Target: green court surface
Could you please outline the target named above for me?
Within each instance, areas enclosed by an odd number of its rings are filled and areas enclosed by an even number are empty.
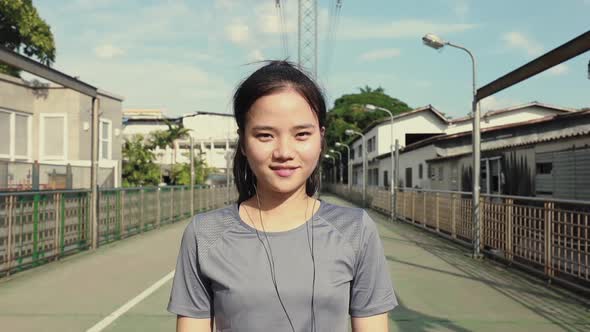
[[[390,313],[390,331],[590,331],[590,308],[588,300],[493,261],[469,259],[469,250],[405,223],[391,223],[385,215],[369,211],[379,228],[395,289],[400,305]],[[127,304],[130,308],[104,327],[101,331],[174,331],[176,318],[165,310],[172,281],[164,279],[174,269],[182,232],[188,221],[184,221],[116,243],[105,246],[94,252],[87,252],[16,275],[0,282],[0,331],[86,331]],[[322,199],[339,205],[352,205],[332,195],[323,195]],[[162,285],[140,300],[135,298],[160,280]]]

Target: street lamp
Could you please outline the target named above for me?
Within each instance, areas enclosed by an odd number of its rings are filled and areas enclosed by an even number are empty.
[[[347,161],[348,179],[348,186],[349,192],[350,192],[352,180],[352,172],[351,165],[350,152],[350,148],[349,146],[345,144],[340,142],[336,142],[335,145],[337,147],[344,147],[347,149],[348,157]]]
[[[480,149],[481,145],[480,140],[480,111],[478,102],[476,96],[477,91],[476,86],[476,60],[472,53],[464,47],[448,42],[437,36],[429,33],[422,38],[424,44],[435,49],[439,49],[447,45],[465,51],[470,57],[472,61],[472,92],[473,96],[472,103],[473,127],[472,137],[473,161],[473,186],[472,190],[473,200],[472,214],[474,229],[474,241],[473,256],[478,259],[481,256],[480,251],[480,240],[481,236],[480,219],[480,205],[479,201],[480,187]]]
[[[362,141],[363,163],[363,172],[362,195],[363,207],[367,206],[366,205],[366,197],[367,177],[368,179],[367,172],[367,149],[366,144],[365,137],[362,133],[355,131],[351,129],[346,129],[345,134],[349,136],[354,135],[358,135],[362,137]]]
[[[338,155],[338,161],[339,159],[338,167],[338,171],[340,174],[340,182],[342,185],[343,181],[343,177],[341,168],[342,166],[342,156],[340,152],[333,149],[330,149],[329,151],[330,153],[334,153]]]
[[[390,180],[391,212],[390,210],[391,216],[391,220],[394,220],[395,194],[394,187],[394,136],[393,132],[394,124],[394,117],[393,113],[389,110],[382,107],[375,106],[375,105],[368,104],[364,106],[368,112],[372,112],[378,110],[383,111],[389,114],[390,118],[391,131],[390,140],[390,155],[391,163],[390,174],[391,182]]]
[[[336,162],[335,157],[331,156],[333,155],[325,154],[325,158],[331,158],[333,161],[334,166],[333,169],[333,183],[336,184],[336,173],[335,169],[337,165],[336,166]]]

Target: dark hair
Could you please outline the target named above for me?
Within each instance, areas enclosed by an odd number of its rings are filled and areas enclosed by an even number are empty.
[[[265,65],[254,72],[238,86],[233,98],[234,115],[239,130],[239,134],[234,156],[233,171],[235,182],[239,194],[238,204],[253,196],[256,192],[255,186],[256,178],[249,166],[246,157],[242,152],[245,130],[246,116],[251,107],[259,98],[288,89],[292,89],[298,93],[305,99],[317,116],[320,128],[325,127],[326,115],[326,107],[324,97],[320,88],[311,78],[295,65],[287,61],[270,61]],[[320,162],[325,150],[325,138],[321,139],[321,153],[316,167],[306,182],[306,193],[310,196],[314,195],[319,189],[319,174]]]

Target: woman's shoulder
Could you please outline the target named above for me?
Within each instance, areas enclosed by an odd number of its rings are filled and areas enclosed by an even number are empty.
[[[356,252],[359,248],[362,236],[370,225],[370,218],[364,209],[357,207],[343,206],[335,204],[327,203],[323,211],[322,216],[324,220],[338,231],[351,245]]]
[[[195,215],[187,227],[187,229],[190,228],[199,242],[204,241],[208,242],[213,241],[226,231],[228,229],[237,223],[235,212],[235,204],[231,204],[226,206],[207,211],[200,212]]]
[[[366,211],[362,208],[350,206],[345,206],[329,203],[322,201],[322,204],[325,204],[322,215],[325,220],[329,223],[333,224],[339,228],[346,227],[346,228],[351,227],[355,228],[363,226],[365,222],[366,215]]]

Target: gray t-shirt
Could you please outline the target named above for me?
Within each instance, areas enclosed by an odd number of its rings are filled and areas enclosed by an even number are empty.
[[[283,303],[296,331],[310,331],[312,317],[311,306],[312,296],[313,266],[310,251],[311,226],[313,225],[313,245],[315,264],[314,310],[316,331],[346,331],[349,316],[358,317],[370,316],[390,311],[397,305],[381,241],[374,222],[363,209],[338,206],[321,200],[320,206],[312,218],[297,228],[282,232],[267,232],[275,268],[277,286]],[[240,218],[238,204],[199,214],[187,226],[182,239],[168,310],[178,315],[199,318],[214,317],[217,331],[243,332],[248,331],[291,331],[291,327],[275,291],[268,256],[254,229]],[[263,232],[259,231],[260,239],[268,246]]]

